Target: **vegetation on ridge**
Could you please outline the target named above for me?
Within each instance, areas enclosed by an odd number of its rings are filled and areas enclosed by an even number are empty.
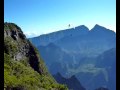
[[[4,36],[4,89],[7,90],[67,90],[67,87],[63,85],[58,84],[54,79],[49,73],[45,65],[44,66],[44,62],[42,59],[39,55],[37,49],[26,39],[21,31],[21,30],[16,24],[10,23],[5,23],[4,26],[4,34],[7,34],[5,35]],[[33,66],[32,67],[30,59],[31,60],[32,58],[32,62],[35,63],[35,66],[33,63]],[[21,37],[22,36],[24,37]]]

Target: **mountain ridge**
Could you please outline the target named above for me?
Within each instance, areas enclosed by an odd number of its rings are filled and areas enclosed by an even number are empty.
[[[101,37],[102,39],[101,35],[104,35],[104,38],[106,34],[107,35],[106,38],[110,36],[111,35],[113,35],[114,38],[115,32],[111,30],[101,26],[97,24],[92,30],[89,30],[86,26],[82,25],[79,26],[74,29],[75,28],[69,29],[67,29],[63,30],[50,33],[41,35],[37,37],[29,38],[30,41],[35,43],[33,44],[36,46],[42,45],[46,46],[47,45],[51,42],[52,43],[57,41],[63,38],[68,37],[80,36],[82,38],[81,36],[87,36],[85,37],[89,36],[88,37],[90,36],[92,38],[93,37],[94,39],[94,36],[97,37],[99,36],[99,39]],[[98,28],[98,29],[96,28],[95,27],[99,27]],[[94,31],[94,28],[96,29]],[[98,30],[100,28],[101,30]],[[101,29],[105,29],[103,30]],[[42,43],[39,43],[40,42]]]
[[[51,35],[44,35],[44,39],[43,37],[39,37],[36,39],[32,38],[32,40],[30,40],[39,50],[39,51],[45,60],[47,66],[52,74],[57,74],[55,73],[60,72],[61,75],[67,78],[73,75],[75,75],[82,84],[83,85],[84,85],[86,89],[91,90],[92,90],[98,87],[101,87],[101,85],[105,85],[115,90],[115,86],[112,83],[112,81],[114,81],[113,77],[111,76],[111,73],[115,70],[114,66],[115,62],[115,56],[112,58],[111,58],[110,62],[106,62],[109,57],[112,57],[111,53],[109,54],[105,57],[104,54],[105,51],[108,51],[113,48],[116,48],[116,36],[115,32],[108,29],[99,25],[95,25],[92,30],[88,31],[88,29],[81,29],[80,31],[78,27],[76,30],[64,30],[63,32],[50,34]],[[113,64],[113,68],[111,70],[109,67],[111,64],[112,66],[111,62],[114,62]],[[106,65],[108,66],[99,66],[103,64],[104,65],[104,62],[108,64]],[[99,55],[100,57],[100,59],[103,58],[107,59],[105,60],[99,60]],[[53,43],[54,45],[55,46],[51,46],[50,43]],[[115,55],[115,53],[113,50],[113,55]],[[98,59],[99,61],[99,63],[95,63],[97,62]],[[60,66],[56,68],[55,69],[56,66]],[[110,78],[108,77],[112,77],[113,78]],[[102,56],[102,57],[100,56],[101,54]],[[99,80],[100,82],[97,81]],[[109,81],[110,79],[110,83]]]
[[[48,71],[45,65],[43,60],[39,54],[38,50],[36,49],[26,37],[23,33],[20,27],[13,23],[4,23],[4,90],[39,90],[45,90],[52,89],[61,90],[59,89],[67,90],[67,87],[63,85],[58,84],[52,76]]]
[[[64,29],[57,31],[49,32],[51,33],[41,34],[41,35],[29,38],[29,39],[34,38],[35,38],[46,35],[55,33],[67,31],[65,30],[74,30],[80,27],[81,28],[82,27],[83,28],[87,28],[86,31],[88,29],[89,32],[93,30],[94,28],[98,27],[100,27],[105,28],[105,27],[101,25],[97,24],[96,23],[93,27],[93,28],[89,29],[87,26],[83,25],[81,25],[74,27],[66,29]],[[115,33],[116,32],[110,29],[106,28],[109,30]]]

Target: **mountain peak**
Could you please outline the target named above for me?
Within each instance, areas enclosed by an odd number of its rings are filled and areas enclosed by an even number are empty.
[[[86,90],[81,84],[77,78],[76,78],[74,74],[72,77],[68,78],[63,77],[59,72],[57,73],[54,75],[53,75],[56,81],[61,84],[66,84],[69,89],[70,90]]]
[[[103,32],[104,33],[110,31],[108,32],[114,33],[112,32],[116,33],[115,32],[111,30],[100,25],[96,24],[90,31],[95,32]]]
[[[76,79],[75,75],[74,75],[72,76],[71,77],[71,78]]]
[[[85,30],[89,31],[88,27],[85,26],[85,25],[81,25],[74,28],[77,30]]]
[[[96,24],[94,25],[99,27],[101,25],[98,24]]]
[[[95,29],[104,28],[106,28],[97,24],[91,29]]]
[[[55,74],[60,77],[62,77],[62,75],[58,72]]]

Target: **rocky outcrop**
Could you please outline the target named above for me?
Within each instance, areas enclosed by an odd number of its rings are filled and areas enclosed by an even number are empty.
[[[34,47],[29,41],[29,39],[28,41],[25,35],[24,35],[20,28],[21,27],[19,27],[13,23],[5,23],[4,38],[7,39],[9,38],[11,42],[15,43],[17,47],[16,50],[17,48],[17,52],[14,53],[16,54],[12,54],[10,53],[12,58],[13,56],[15,61],[16,60],[19,61],[24,59],[25,58],[29,58],[29,59],[28,61],[32,68],[36,71],[41,74],[42,73],[44,73],[42,69],[41,68],[40,66],[39,68],[39,62],[40,64],[39,57],[40,56],[37,56],[38,51],[37,53]]]
[[[4,84],[5,90],[46,90],[50,89],[57,90],[63,89],[61,90],[67,90],[67,88],[62,85],[58,84],[54,79],[49,73],[44,63],[44,62],[39,54],[37,50],[30,42],[23,33],[20,27],[13,23],[5,23],[4,26],[4,74],[5,72],[4,79]]]

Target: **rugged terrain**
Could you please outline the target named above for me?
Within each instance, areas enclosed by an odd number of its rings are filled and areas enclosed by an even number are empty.
[[[45,61],[47,66],[49,70],[53,75],[59,72],[62,76],[67,78],[72,76],[75,75],[76,77],[87,90],[93,90],[99,87],[104,86],[111,90],[116,90],[115,82],[116,82],[116,37],[116,33],[113,31],[97,24],[90,30],[84,25],[78,26],[74,28],[70,28],[65,30],[61,30],[56,32],[53,32],[48,34],[44,34],[37,37],[31,38],[28,39],[38,48],[38,49],[41,55]]]
[[[81,84],[78,79],[77,79],[75,75],[72,76],[68,78],[63,77],[59,72],[57,74],[53,75],[57,82],[61,84],[66,84],[69,89],[70,90],[86,90]]]
[[[13,23],[4,23],[4,89],[7,90],[67,90],[67,87],[63,85],[58,84],[55,80],[50,74],[47,69],[44,63],[44,62],[39,54],[39,53],[37,50],[26,37],[23,33],[20,27]]]

